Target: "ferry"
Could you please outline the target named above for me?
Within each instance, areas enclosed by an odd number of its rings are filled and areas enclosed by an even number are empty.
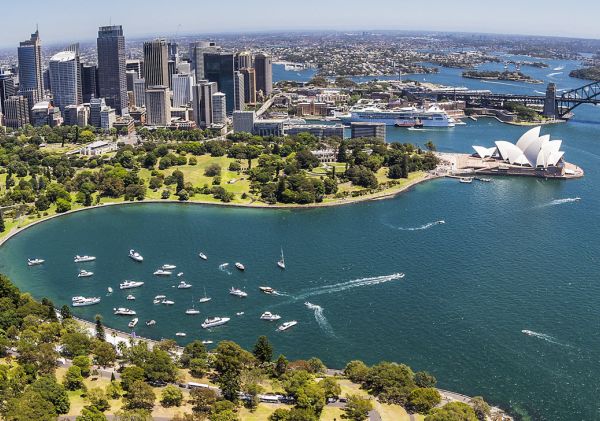
[[[277,331],[284,331],[294,326],[298,323],[298,322],[294,320],[293,321],[285,322],[277,328]]]
[[[144,282],[140,281],[124,281],[124,282],[119,285],[121,286],[119,286],[121,290],[125,289],[129,289],[136,288],[140,287],[144,285]]]
[[[241,263],[237,262],[236,261],[235,266],[238,270],[243,271],[245,270],[245,266]]]
[[[274,314],[268,311],[265,311],[260,317],[261,320],[272,321],[276,321],[282,318],[281,317],[281,316],[277,314]]]
[[[136,315],[136,312],[137,311],[126,308],[121,307],[119,308],[113,308],[113,314],[116,315]]]
[[[33,259],[28,259],[28,263],[27,261],[28,266],[32,266],[39,265],[43,264],[45,261],[44,259],[35,258]]]
[[[132,319],[128,324],[129,329],[130,328],[134,328],[138,323],[138,318],[136,318]]]
[[[410,127],[455,127],[456,121],[437,105],[433,105],[427,109],[412,107],[408,107],[389,109],[380,108],[373,105],[367,106],[356,106],[351,108],[349,113],[338,116],[344,124],[348,124],[354,122],[370,122],[383,123],[389,126]]]
[[[74,258],[74,262],[76,263],[89,262],[97,260],[95,256],[82,255],[84,256],[76,255]]]
[[[238,297],[243,298],[247,297],[248,295],[247,293],[239,289],[232,287],[229,291],[230,294]]]
[[[162,269],[157,269],[153,274],[156,276],[168,276],[172,275],[172,271],[170,271]]]
[[[73,307],[86,306],[98,304],[101,300],[100,297],[91,297],[89,298],[81,296],[75,296],[77,297],[72,297],[72,305]]]
[[[80,270],[79,274],[78,272],[78,277],[90,277],[94,275],[94,273],[90,271],[82,270]]]
[[[135,251],[136,250],[131,249],[129,252],[129,257],[134,260],[138,262],[143,262],[143,257],[140,253]]]
[[[223,318],[219,317],[215,317],[213,318],[208,318],[201,324],[202,328],[206,329],[218,326],[223,325],[229,321],[230,321],[230,318],[224,317]]]

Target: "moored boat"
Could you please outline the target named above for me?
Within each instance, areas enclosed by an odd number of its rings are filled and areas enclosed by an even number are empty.
[[[125,281],[119,284],[121,285],[119,286],[121,290],[125,289],[129,289],[136,288],[140,287],[144,285],[144,282],[140,281]]]
[[[144,323],[148,326],[152,326],[156,324],[156,321],[152,319],[153,320],[149,320]]]
[[[184,332],[177,332],[175,335],[179,337],[184,337],[188,335]]]
[[[74,262],[76,263],[89,262],[97,260],[95,256],[82,255],[84,256],[76,255],[74,258]]]
[[[292,321],[285,322],[277,328],[277,331],[284,331],[294,326],[295,326],[298,322],[294,320]]]
[[[171,264],[163,264],[161,267],[161,269],[166,270],[172,270],[176,268],[178,266]]]
[[[168,305],[174,305],[175,303],[175,302],[171,300],[163,299],[161,302],[161,304]]]
[[[77,297],[72,297],[72,305],[73,307],[86,306],[98,304],[101,300],[100,297],[91,297],[75,296]]]
[[[129,329],[130,328],[134,328],[138,323],[139,319],[137,318],[132,319],[128,324]]]
[[[229,294],[232,295],[242,298],[244,298],[248,296],[249,295],[245,292],[239,289],[237,289],[233,287],[231,287],[230,291],[229,289]]]
[[[185,282],[186,281],[181,281],[177,287],[179,289],[188,289],[192,287],[192,285]]]
[[[236,261],[235,266],[238,270],[243,271],[245,270],[245,266],[241,263]]]
[[[222,325],[230,321],[230,318],[224,317],[214,317],[212,318],[208,318],[201,324],[202,328],[206,329]]]
[[[200,311],[194,308],[190,309],[187,309],[185,312],[185,314],[190,315],[195,315],[200,314]]]
[[[202,252],[200,252],[199,255],[200,258],[204,260],[207,260],[207,256]]]
[[[119,308],[113,308],[113,314],[116,315],[136,315],[136,311],[134,310],[129,309],[127,308],[121,307]]]
[[[138,252],[134,251],[136,250],[131,249],[129,252],[129,257],[135,261],[140,262],[141,262],[144,260],[142,255]]]
[[[281,316],[277,314],[274,314],[268,311],[266,311],[261,315],[260,319],[262,320],[271,321],[276,321],[282,318],[281,317]]]
[[[90,277],[94,275],[94,273],[90,271],[82,270],[80,270],[79,274],[78,272],[78,277]]]
[[[129,295],[125,298],[130,301],[132,301],[136,299],[136,297],[130,294],[131,295]]]
[[[44,259],[35,258],[33,259],[28,259],[27,263],[29,265],[27,266],[31,266],[40,265],[42,264],[46,261]]]
[[[461,177],[459,180],[460,184],[461,183],[469,184],[473,182],[473,177]]]
[[[168,276],[172,275],[172,271],[165,270],[161,269],[157,269],[153,274],[156,276]]]

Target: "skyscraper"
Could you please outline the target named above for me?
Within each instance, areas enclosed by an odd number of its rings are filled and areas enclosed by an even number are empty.
[[[142,79],[144,75],[143,67],[143,63],[139,60],[126,60],[126,71],[130,71],[132,70],[136,72],[139,79]]]
[[[216,82],[210,82],[206,80],[200,80],[197,85],[194,85],[192,90],[193,94],[192,100],[194,115],[194,120],[198,127],[209,127],[212,123],[212,95],[218,91]]]
[[[264,96],[269,96],[272,92],[272,59],[270,55],[260,53],[255,55],[254,60],[254,66],[256,74],[256,91],[262,91]]]
[[[102,109],[106,107],[106,104],[103,98],[92,98],[90,102],[90,125],[99,128],[101,127],[101,113]]]
[[[245,92],[244,77],[242,73],[235,71],[234,74],[234,110],[240,111],[244,110],[245,100]]]
[[[241,52],[236,54],[235,59],[235,69],[238,70],[245,68],[252,68],[253,66],[253,57],[251,52],[245,51],[247,52]]]
[[[193,76],[189,74],[174,74],[172,77],[173,103],[173,107],[180,107],[189,105],[192,100],[192,96]]]
[[[125,70],[126,72],[125,40],[121,25],[115,26],[107,26],[99,28],[97,42],[98,66],[98,84],[99,96],[105,99],[107,105],[115,109],[119,115],[127,108],[127,92]]]
[[[168,92],[168,87],[164,84],[159,86],[152,86],[146,89],[146,98],[147,124],[157,126],[166,126],[170,124],[171,118],[171,109]]]
[[[79,54],[70,47],[67,50],[57,53],[50,59],[49,66],[52,91],[55,106],[63,112],[68,105],[78,105],[82,103],[82,92]]]
[[[0,113],[5,113],[5,107],[4,103],[10,96],[14,96],[16,94],[15,83],[15,75],[11,73],[0,73]]]
[[[134,102],[135,107],[141,108],[140,107],[145,107],[145,83],[144,79],[136,79],[133,84]]]
[[[29,116],[30,114],[30,109],[27,98],[23,96],[11,96],[5,100],[5,110],[4,114],[5,118],[5,126],[13,128],[21,128],[30,122]]]
[[[43,98],[43,76],[41,50],[41,41],[39,37],[39,32],[37,31],[31,35],[30,40],[23,41],[18,48],[19,80],[19,91],[22,95],[26,92],[34,92],[33,97],[38,101]]]
[[[231,53],[204,53],[204,71],[205,79],[217,83],[219,91],[227,96],[227,106],[226,111],[230,116],[235,108],[235,88],[236,86],[234,70],[234,55]]]
[[[241,68],[240,71],[244,78],[244,103],[255,104],[256,102],[256,85],[255,70],[252,68]]]
[[[167,42],[163,39],[156,39],[156,40],[144,43],[143,47],[144,59],[144,77],[147,88],[154,86],[169,86],[168,69],[168,55]]]
[[[226,119],[227,99],[225,94],[221,92],[217,92],[212,95],[212,114],[213,124],[226,124]]]
[[[91,99],[99,97],[98,93],[97,74],[97,66],[89,64],[82,64],[81,67],[82,93],[82,99],[83,103],[89,103]]]
[[[190,44],[189,49],[189,56],[191,63],[191,67],[195,77],[196,81],[206,79],[204,72],[204,54],[211,52],[216,52],[217,50],[216,44],[211,42],[205,41],[198,41]]]

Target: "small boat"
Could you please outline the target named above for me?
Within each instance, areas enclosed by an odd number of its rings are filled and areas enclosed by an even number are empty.
[[[276,291],[276,290],[270,287],[262,286],[260,286],[259,289],[264,293],[270,295],[278,293]]]
[[[136,299],[136,297],[130,294],[131,295],[129,295],[125,298],[130,301],[132,301]]]
[[[78,273],[78,277],[90,277],[94,275],[94,273],[89,271],[83,270],[82,270]]]
[[[27,266],[31,266],[40,265],[42,264],[46,261],[44,259],[35,258],[33,259],[28,259],[27,263],[29,265]]]
[[[192,287],[192,285],[185,282],[186,281],[181,281],[177,287],[179,289],[188,289]]]
[[[201,324],[202,328],[206,329],[222,325],[226,323],[230,320],[230,318],[224,317],[223,318],[219,317],[215,317],[211,318],[208,318]]]
[[[229,291],[230,294],[238,297],[243,298],[247,297],[248,294],[245,292],[239,289],[232,287]]]
[[[205,303],[211,300],[211,298],[209,297],[207,297],[205,287],[204,290],[204,297],[203,297],[199,299],[199,303]]]
[[[100,303],[101,300],[100,297],[88,297],[90,298],[79,296],[75,296],[77,297],[72,297],[72,306],[74,307],[85,306],[94,305]]]
[[[200,258],[204,260],[207,260],[207,256],[202,252],[200,252],[199,255]]]
[[[143,261],[143,257],[140,253],[135,251],[136,250],[131,249],[129,252],[129,257],[134,260],[138,262],[142,262]]]
[[[168,264],[163,264],[161,267],[161,269],[166,270],[172,270],[176,268],[177,267],[176,265]]]
[[[183,332],[177,332],[175,335],[179,337],[183,337],[187,336],[187,334]]]
[[[154,299],[159,300],[165,299],[166,297],[166,295],[158,295],[154,297]]]
[[[490,182],[493,180],[490,178],[477,178],[478,181],[485,182]]]
[[[138,318],[136,318],[132,319],[128,324],[129,329],[130,328],[134,328],[138,323]]]
[[[149,320],[144,323],[148,326],[152,326],[156,324],[156,321],[152,319],[153,320]]]
[[[177,275],[177,277],[179,277],[183,276],[184,273],[183,272],[179,272]]]
[[[172,271],[165,270],[161,269],[157,269],[153,274],[156,276],[168,276],[172,275]]]
[[[190,309],[187,309],[185,313],[185,314],[190,315],[195,315],[200,314],[200,311],[194,308]]]
[[[212,344],[215,342],[211,340],[203,340],[202,343],[203,344],[205,345]]]
[[[274,314],[268,311],[267,311],[263,313],[260,318],[261,320],[272,321],[276,321],[282,318],[281,317],[281,316],[277,314]]]
[[[241,316],[245,314],[244,312],[238,312],[237,311],[236,316]]]
[[[144,282],[140,281],[124,281],[119,286],[121,290],[125,289],[129,289],[136,288],[140,287],[144,285]]]
[[[281,269],[285,269],[285,261],[283,251],[283,249],[281,249],[281,257],[277,264]]]
[[[237,262],[236,261],[235,266],[238,270],[243,271],[245,270],[245,266],[241,263]]]
[[[285,322],[277,328],[277,331],[284,331],[296,325],[298,322],[294,320],[294,321]]]
[[[74,262],[76,263],[89,262],[97,260],[95,256],[90,256],[86,255],[82,256],[76,255],[74,258]]]
[[[174,301],[165,299],[164,298],[161,302],[161,304],[168,305],[173,305],[174,303]]]
[[[112,287],[108,287],[107,290],[108,293],[111,294],[113,293],[113,289]]]
[[[469,184],[473,182],[473,177],[461,177],[459,180],[460,184],[461,183]]]
[[[113,308],[113,314],[116,315],[136,315],[136,314],[135,310],[133,310],[126,308],[121,307],[119,308]]]

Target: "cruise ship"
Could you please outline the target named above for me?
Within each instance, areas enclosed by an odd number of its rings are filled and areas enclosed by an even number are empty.
[[[383,123],[389,126],[410,127],[455,127],[456,121],[437,105],[433,105],[426,109],[413,107],[407,107],[391,109],[383,109],[369,104],[369,106],[356,106],[350,109],[350,113],[339,115],[338,116],[342,122],[348,124],[354,122],[366,122]]]

